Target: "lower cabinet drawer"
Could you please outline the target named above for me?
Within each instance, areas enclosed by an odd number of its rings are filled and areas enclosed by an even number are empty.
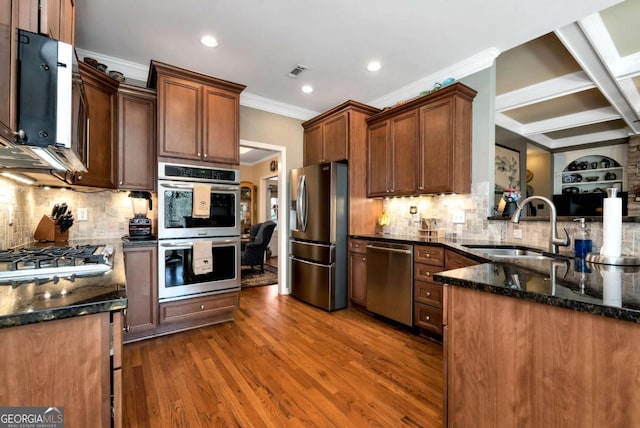
[[[415,281],[414,288],[414,301],[435,307],[442,308],[442,292],[443,290],[442,285]]]
[[[420,263],[414,263],[414,279],[417,281],[429,282],[433,282],[432,275],[435,273],[442,272],[443,270],[442,266],[437,266]]]
[[[160,304],[160,323],[166,323],[182,321],[195,320],[211,317],[221,313],[227,312],[238,306],[238,301],[239,293],[228,293],[219,295],[201,297],[175,301]]]
[[[414,326],[419,327],[434,332],[441,335],[443,330],[442,317],[442,309],[419,303],[414,303]]]

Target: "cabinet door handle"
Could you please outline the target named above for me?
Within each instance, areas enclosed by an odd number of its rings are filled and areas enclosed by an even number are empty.
[[[204,153],[203,156],[205,159],[208,157],[207,153]]]
[[[430,272],[425,272],[425,274],[428,278],[430,276]]]
[[[364,257],[363,256],[362,261],[366,261],[366,258]]]
[[[123,327],[123,331],[127,333],[130,332],[130,327],[128,323],[127,308],[126,308],[124,309],[123,310],[123,322],[124,326]]]
[[[426,296],[429,297],[431,296],[431,293],[430,292],[426,292]]]
[[[13,132],[13,135],[18,138],[24,140],[26,136],[25,130],[21,129],[20,130]]]
[[[201,304],[200,307],[201,310],[204,310],[205,309],[205,305],[203,304]]]
[[[198,157],[201,157],[201,153],[199,151],[197,154]]]
[[[425,318],[426,321],[429,321],[430,320],[430,316],[428,314]]]

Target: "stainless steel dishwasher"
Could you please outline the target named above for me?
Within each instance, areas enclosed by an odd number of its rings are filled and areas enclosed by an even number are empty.
[[[381,242],[372,242],[366,245],[367,261],[367,310],[409,326],[413,325],[413,246],[409,245]]]

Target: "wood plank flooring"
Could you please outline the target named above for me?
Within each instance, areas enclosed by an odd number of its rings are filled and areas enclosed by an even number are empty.
[[[124,427],[330,427],[438,427],[442,425],[442,408],[443,369],[442,346],[351,309],[342,310],[330,314],[302,303],[289,296],[278,296],[276,286],[243,289],[235,321],[125,345],[123,363]]]

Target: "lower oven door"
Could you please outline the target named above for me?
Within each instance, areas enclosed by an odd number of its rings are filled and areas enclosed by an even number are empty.
[[[159,271],[159,301],[165,301],[174,300],[201,295],[215,294],[240,290],[241,279],[240,274],[240,237],[235,238],[208,238],[163,240],[159,241],[158,261]],[[211,242],[212,259],[212,272],[198,275],[194,273],[193,264],[193,245],[194,241],[206,241]]]

